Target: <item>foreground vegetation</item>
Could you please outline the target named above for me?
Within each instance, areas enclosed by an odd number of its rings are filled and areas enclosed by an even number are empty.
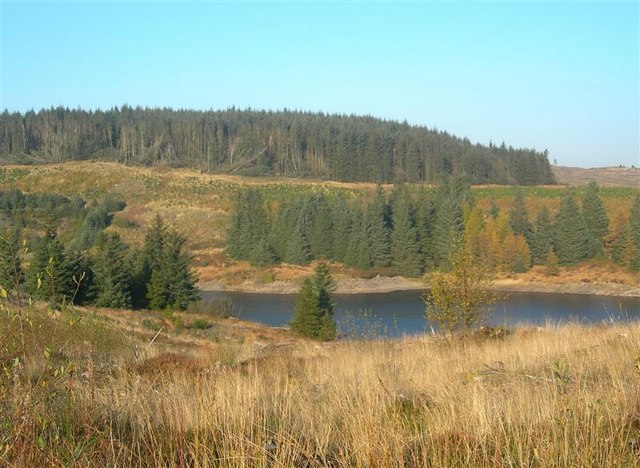
[[[0,326],[0,465],[22,466],[514,466],[634,466],[640,461],[640,326],[636,324],[590,327],[575,325],[508,331],[484,330],[462,341],[428,336],[389,341],[307,342],[284,331],[185,313],[179,321],[140,312],[70,309],[54,312],[38,307],[18,309],[3,302]]]

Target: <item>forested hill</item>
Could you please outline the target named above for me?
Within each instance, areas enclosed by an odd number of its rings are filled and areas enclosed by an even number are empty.
[[[515,149],[505,144],[482,146],[440,131],[376,118],[287,111],[270,112],[248,110],[200,111],[122,107],[104,111],[90,111],[55,108],[22,114],[5,112],[0,115],[0,160],[6,162],[59,162],[88,159],[116,160],[127,164],[184,166],[211,172],[225,172],[246,175],[279,175],[293,177],[309,177],[346,181],[395,182],[440,182],[446,176],[466,175],[473,184],[489,183],[526,185],[554,183],[547,154],[528,149]]]

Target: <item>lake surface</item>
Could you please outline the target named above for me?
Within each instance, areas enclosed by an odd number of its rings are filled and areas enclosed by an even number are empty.
[[[640,321],[640,297],[613,297],[590,295],[523,293],[513,292],[493,307],[489,324],[500,326],[537,325],[575,321],[586,324],[617,321]],[[421,291],[398,291],[400,292],[335,295],[337,309],[334,317],[340,334],[355,337],[393,337],[422,333],[431,330],[424,317],[425,306]],[[273,326],[284,326],[292,319],[296,295],[203,291],[203,300],[219,297],[226,297],[232,300],[240,318]]]

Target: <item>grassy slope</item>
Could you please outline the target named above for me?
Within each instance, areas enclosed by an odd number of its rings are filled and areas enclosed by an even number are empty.
[[[243,285],[247,287],[264,282],[298,280],[311,272],[313,267],[283,266],[256,269],[245,262],[232,261],[224,253],[226,224],[234,193],[243,186],[252,185],[267,186],[266,196],[274,200],[284,193],[318,191],[342,191],[350,197],[368,196],[376,190],[374,184],[358,183],[316,182],[298,179],[246,178],[237,176],[202,174],[194,171],[157,168],[128,167],[114,163],[90,162],[78,162],[58,165],[7,167],[0,170],[0,189],[15,186],[24,191],[56,192],[71,195],[79,194],[89,199],[106,192],[118,193],[126,200],[127,208],[116,215],[111,230],[119,232],[130,245],[140,245],[150,221],[157,212],[187,235],[189,247],[194,254],[196,269],[203,285]],[[607,264],[592,262],[580,268],[563,271],[560,277],[548,278],[537,268],[516,278],[517,281],[557,282],[565,278],[574,283],[606,282],[633,285],[638,285],[638,275]],[[524,187],[529,210],[532,218],[544,204],[553,210],[557,209],[563,187]],[[484,186],[473,189],[480,207],[488,211],[492,198],[501,209],[508,209],[514,194],[514,187]],[[618,211],[628,211],[635,189],[618,187],[602,189],[603,196],[612,219]],[[337,278],[363,276],[360,272],[335,265],[333,269]],[[378,272],[368,272],[364,275],[372,276]]]
[[[305,341],[280,331],[226,319],[205,332],[176,331],[169,322],[151,345],[155,333],[140,326],[144,318],[162,322],[159,317],[124,311],[76,310],[54,314],[37,308],[22,311],[22,332],[14,310],[3,303],[0,339],[0,465],[19,466],[530,466],[633,466],[640,462],[640,325],[584,328],[577,325],[520,330],[498,338],[476,337],[463,342],[427,337],[400,340],[319,344]]]

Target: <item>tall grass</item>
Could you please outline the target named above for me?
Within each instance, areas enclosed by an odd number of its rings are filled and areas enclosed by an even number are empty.
[[[578,325],[517,330],[498,339],[475,338],[462,341],[433,337],[321,344],[286,338],[258,347],[254,341],[238,339],[209,342],[174,334],[146,346],[151,335],[123,328],[124,316],[111,318],[80,311],[53,316],[44,310],[31,309],[23,335],[7,309],[0,324],[2,372],[0,388],[0,465],[21,466],[585,466],[634,466],[640,462],[640,325],[587,328]]]

